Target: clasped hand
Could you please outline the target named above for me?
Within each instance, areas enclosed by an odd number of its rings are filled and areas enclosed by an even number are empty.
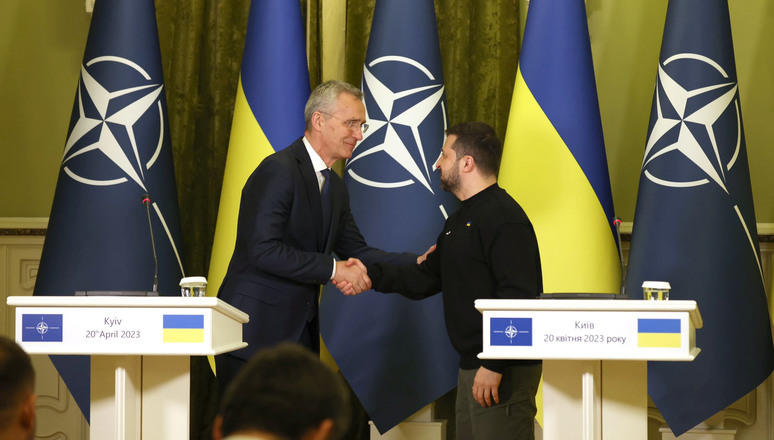
[[[336,274],[332,280],[333,285],[337,287],[344,295],[355,295],[371,288],[373,284],[367,274],[367,270],[364,264],[358,258],[350,258],[346,261],[336,261]],[[424,254],[417,257],[417,264],[421,264],[427,259],[428,255],[435,251],[437,245],[433,244]]]
[[[367,274],[367,270],[365,266],[359,259],[354,258],[350,258],[345,261],[336,261],[336,272],[332,282],[344,295],[356,295],[371,288],[372,284],[370,279]]]

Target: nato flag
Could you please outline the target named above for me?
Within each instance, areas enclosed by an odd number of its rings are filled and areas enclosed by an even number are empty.
[[[154,276],[154,260],[144,195],[150,195],[149,206],[159,270],[159,292],[163,295],[177,295],[182,271],[178,206],[169,134],[164,85],[154,4],[153,0],[113,0],[96,2],[93,14],[76,93],[34,295],[72,295],[77,291],[148,291],[152,289]],[[51,357],[87,419],[89,415],[89,357]]]
[[[376,4],[362,82],[369,128],[345,168],[345,182],[349,191],[353,215],[369,245],[392,251],[409,251],[422,254],[433,244],[445,220],[446,213],[456,210],[456,198],[440,189],[440,179],[433,166],[440,153],[446,126],[444,86],[433,0],[378,0]],[[458,356],[452,347],[445,330],[441,294],[418,302],[398,296],[371,292],[346,298],[328,285],[321,304],[321,331],[324,342],[379,431],[383,433],[456,386]]]
[[[703,350],[693,362],[650,362],[648,366],[648,392],[674,433],[678,436],[750,392],[768,377],[774,367],[774,352],[761,268],[758,240],[744,137],[727,0],[682,0],[669,2],[646,146],[642,166],[629,262],[627,289],[630,295],[640,291],[644,280],[671,282],[671,299],[696,300],[705,324],[697,333],[697,345]]]

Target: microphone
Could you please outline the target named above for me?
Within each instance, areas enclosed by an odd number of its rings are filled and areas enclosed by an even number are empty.
[[[152,291],[129,291],[107,290],[87,290],[75,291],[75,296],[120,296],[124,297],[133,296],[159,296],[158,289],[158,264],[152,228],[150,213],[150,197],[147,193],[142,196],[142,202],[146,207],[148,222],[150,231],[151,243],[153,252],[154,264],[154,275]]]
[[[155,243],[152,228],[151,218],[150,213],[150,197],[147,193],[142,196],[142,202],[145,206],[147,215],[149,228],[154,261],[154,276],[153,281],[152,292],[158,292],[158,261],[155,247]]]
[[[620,264],[622,272],[621,273],[621,280],[620,295],[625,296],[626,268],[624,264],[623,257],[623,252],[622,243],[621,239],[620,226],[622,222],[619,217],[615,217],[613,221],[613,225],[615,226],[616,236],[618,244]]]

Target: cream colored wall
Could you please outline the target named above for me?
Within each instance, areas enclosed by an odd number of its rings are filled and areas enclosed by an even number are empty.
[[[647,131],[667,2],[663,0],[629,1],[592,0],[587,2],[587,11],[602,120],[616,214],[625,221],[633,221],[640,168]]]
[[[757,222],[774,222],[774,137],[774,48],[771,43],[774,39],[774,3],[769,0],[730,0],[730,9],[736,56],[742,107],[756,212]]]
[[[85,11],[84,0],[1,0],[0,5],[0,217],[45,217],[49,215],[73,102],[80,64],[85,46],[90,17]]]
[[[52,202],[58,168],[64,142],[89,23],[83,0],[1,0],[0,5],[0,217],[30,217],[47,216]],[[658,56],[668,0],[587,0],[587,11],[616,213],[626,221],[633,220],[641,157],[644,147]],[[760,223],[774,222],[774,198],[768,188],[774,188],[774,174],[768,170],[774,165],[774,148],[768,147],[774,133],[774,52],[764,44],[774,40],[774,3],[769,0],[729,0],[746,135],[757,216]],[[522,10],[526,9],[527,0],[522,0]]]

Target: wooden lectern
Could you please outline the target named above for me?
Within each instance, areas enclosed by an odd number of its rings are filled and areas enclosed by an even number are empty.
[[[543,440],[647,440],[647,361],[692,361],[701,350],[695,346],[695,329],[703,327],[702,320],[695,301],[646,301],[558,299],[537,299],[533,300],[476,300],[476,308],[483,313],[483,351],[478,357],[485,359],[543,359]]]
[[[91,370],[90,439],[126,439],[162,440],[189,439],[190,370],[190,355],[215,355],[247,346],[242,340],[242,325],[249,321],[246,314],[215,297],[110,297],[19,296],[7,298],[7,304],[16,308],[16,341],[30,354],[91,355]]]

